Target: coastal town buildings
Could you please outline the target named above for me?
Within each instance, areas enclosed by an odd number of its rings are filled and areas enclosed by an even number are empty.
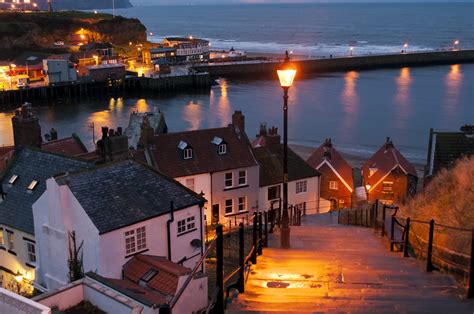
[[[382,146],[375,154],[368,159],[361,169],[362,175],[363,185],[366,189],[367,193],[367,198],[369,202],[377,199],[383,203],[387,204],[398,203],[404,203],[408,198],[412,197],[416,193],[418,177],[416,169],[395,147],[389,137]]]
[[[38,251],[33,219],[33,205],[46,189],[46,180],[51,177],[60,173],[77,171],[81,169],[89,169],[94,166],[90,163],[43,150],[31,148],[16,148],[11,160],[0,179],[0,281],[4,287],[10,285],[16,275],[24,277],[26,283],[31,283],[35,278],[35,272],[38,265]],[[29,294],[33,288],[29,285],[24,285],[21,293]]]
[[[47,59],[43,59],[43,68],[44,80],[46,85],[61,83],[67,83],[77,81],[77,71],[69,60],[60,58],[48,57]]]
[[[283,146],[281,143],[281,138],[277,131],[277,128],[273,127],[267,130],[266,125],[261,125],[259,136],[252,143],[254,153],[260,168],[259,175],[259,209],[265,211],[271,209],[281,209],[283,177]],[[314,214],[320,212],[320,172],[314,169],[299,156],[290,148],[288,150],[288,203],[296,209],[302,210],[303,214]]]
[[[192,269],[202,256],[204,243],[203,209],[204,199],[172,179],[136,161],[127,160],[108,164],[92,170],[58,175],[47,180],[45,191],[33,205],[34,227],[38,249],[39,265],[37,272],[37,281],[47,289],[54,289],[67,284],[69,271],[68,263],[73,241],[80,247],[84,272],[93,271],[106,278],[122,279],[122,265],[138,254],[164,256],[169,260]]]
[[[329,138],[313,152],[307,161],[312,167],[321,173],[321,186],[320,191],[323,205],[322,206],[321,212],[325,212],[329,210],[335,210],[341,208],[351,208],[353,203],[354,184],[353,175],[353,169],[340,153],[335,148],[330,138]]]
[[[209,41],[202,39],[194,38],[191,36],[187,37],[170,37],[163,39],[162,44],[166,47],[172,47],[176,49],[176,62],[195,62],[204,61],[209,59],[210,47]]]
[[[245,118],[241,111],[236,111],[232,116],[232,124],[226,127],[162,134],[155,136],[150,140],[146,150],[137,152],[136,157],[161,171],[197,193],[202,193],[207,200],[206,207],[206,224],[225,223],[230,220],[234,221],[249,216],[258,208],[259,172],[259,167],[252,150],[251,144],[245,132]]]
[[[429,138],[427,157],[427,164],[424,170],[424,184],[428,183],[442,168],[451,168],[459,158],[468,157],[474,155],[474,125],[466,125],[461,127],[459,132],[441,132],[430,129]]]

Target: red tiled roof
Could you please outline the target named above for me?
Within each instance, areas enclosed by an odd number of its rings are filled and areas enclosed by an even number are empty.
[[[370,184],[372,184],[372,188],[376,186],[379,182],[395,168],[398,166],[406,173],[417,177],[417,173],[415,167],[396,149],[391,141],[387,141],[371,158],[363,165],[362,169],[364,181],[367,185],[370,179]],[[369,177],[370,172],[370,168],[374,168],[377,170]]]
[[[222,171],[258,165],[253,155],[250,142],[245,134],[238,134],[231,125],[227,127],[198,130],[156,135],[154,140],[155,148],[151,151],[156,163],[158,169],[168,175],[174,178],[196,174]],[[193,157],[188,160],[182,158],[181,151],[178,147],[181,141],[186,142],[193,150]],[[227,145],[227,154],[218,155],[216,145],[211,142],[214,137],[220,137]]]
[[[165,304],[168,302],[164,296],[157,293],[150,289],[140,286],[140,285],[128,280],[122,280],[118,279],[106,278],[107,281],[117,286],[122,289],[132,293],[140,295],[141,298],[144,298],[151,302],[155,304]]]
[[[334,147],[331,143],[326,141],[312,153],[312,155],[307,159],[307,163],[311,165],[312,167],[317,169],[324,161],[328,162],[345,182],[352,189],[354,188],[353,179],[353,172],[352,168],[349,164],[343,157]]]
[[[123,269],[124,277],[129,280],[135,283],[139,283],[140,281],[147,272],[154,269],[158,271],[156,275],[149,280],[146,284],[148,288],[154,289],[166,295],[174,296],[177,289],[179,278],[181,276],[191,273],[191,269],[182,266],[169,261],[163,257],[139,254],[135,256],[124,265]]]
[[[42,144],[42,149],[51,152],[59,153],[68,156],[75,156],[83,154],[88,152],[86,148],[82,142],[77,136],[74,135],[71,137],[46,142]]]

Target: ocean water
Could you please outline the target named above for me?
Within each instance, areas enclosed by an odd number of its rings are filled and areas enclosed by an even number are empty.
[[[461,40],[461,48],[474,47],[473,4],[426,4],[355,4],[204,6],[171,6],[141,7],[117,10],[117,14],[140,18],[156,40],[169,35],[191,35],[211,39],[212,45],[261,52],[280,52],[287,49],[314,55],[346,54],[350,44],[356,43],[354,53],[383,53],[399,51],[405,41],[409,43],[409,49],[449,49],[453,38]],[[345,72],[299,77],[290,90],[289,121],[289,143],[317,146],[327,137],[331,137],[335,145],[345,152],[365,157],[372,153],[390,136],[398,148],[411,160],[418,163],[425,163],[429,129],[455,131],[463,124],[474,124],[474,64],[454,64],[442,66]],[[233,110],[242,110],[246,116],[246,132],[251,137],[255,136],[262,122],[282,128],[282,91],[277,82],[272,80],[222,80],[209,91],[198,93],[193,92],[162,96],[88,101],[68,105],[60,104],[43,105],[37,108],[44,133],[54,126],[61,138],[77,132],[89,148],[93,148],[91,122],[95,124],[95,135],[100,135],[100,126],[127,126],[130,112],[162,110],[171,131],[175,131],[224,126],[228,124]],[[11,112],[0,112],[0,145],[12,144]]]
[[[140,19],[151,34],[148,39],[156,42],[167,36],[174,35],[185,36],[192,35],[210,40],[213,48],[231,48],[247,51],[280,53],[286,50],[292,50],[298,54],[317,56],[330,54],[337,55],[347,54],[350,46],[354,47],[354,54],[374,54],[400,52],[405,42],[409,44],[408,50],[414,51],[444,49],[452,48],[454,39],[460,40],[460,47],[474,47],[474,3],[389,3],[381,4],[373,3],[299,4],[224,5],[145,6],[116,10],[116,14]]]

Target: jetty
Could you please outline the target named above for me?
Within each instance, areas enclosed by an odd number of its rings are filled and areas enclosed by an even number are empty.
[[[298,73],[303,74],[313,74],[357,70],[364,70],[388,68],[414,67],[464,63],[474,63],[474,50],[451,50],[447,51],[413,52],[379,55],[350,56],[338,57],[331,57],[299,59],[295,58],[292,62],[298,69]],[[208,73],[213,77],[267,77],[275,75],[277,67],[281,64],[281,60],[253,60],[251,61],[223,62],[219,63],[200,64],[193,67],[195,71]]]

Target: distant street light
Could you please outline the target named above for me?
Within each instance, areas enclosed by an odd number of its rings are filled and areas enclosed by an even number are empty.
[[[369,194],[371,187],[371,185],[370,184],[366,184],[365,186],[367,194],[367,202],[369,202]]]
[[[352,45],[350,48],[350,56],[354,55],[353,54],[354,47]]]
[[[404,43],[403,47],[404,49],[404,51],[402,51],[406,53],[408,48],[408,43]]]
[[[460,42],[459,40],[455,40],[454,43],[454,48],[457,49],[458,49]]]
[[[284,101],[283,109],[284,117],[284,139],[283,148],[284,150],[283,155],[283,211],[282,218],[281,241],[281,248],[290,248],[290,234],[288,208],[288,90],[292,85],[297,71],[293,64],[290,63],[288,51],[286,51],[286,55],[283,64],[276,70],[279,78],[280,84],[284,91],[283,99]]]

